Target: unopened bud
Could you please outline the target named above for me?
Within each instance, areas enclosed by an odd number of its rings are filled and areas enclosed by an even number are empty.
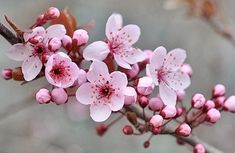
[[[224,96],[226,91],[225,86],[221,84],[218,84],[214,86],[212,92],[212,94],[213,98],[217,97]]]
[[[12,79],[12,69],[5,68],[7,69],[3,69],[1,75],[2,73],[2,78],[6,80]]]
[[[74,45],[79,46],[85,45],[88,41],[89,40],[89,36],[87,32],[88,31],[82,30],[84,29],[80,29],[75,31],[74,31],[72,39]]]
[[[56,103],[58,105],[65,104],[66,103],[68,99],[68,95],[64,89],[62,88],[54,88],[51,92],[52,101]]]
[[[169,106],[164,106],[166,107],[162,109],[160,113],[160,114],[164,119],[168,119],[172,118],[176,116],[177,111],[175,106],[167,105]]]
[[[137,86],[137,90],[140,94],[145,95],[149,95],[153,92],[154,88],[154,84],[152,79],[149,77],[144,77],[140,78]]]
[[[50,20],[57,19],[60,15],[60,10],[59,12],[58,8],[52,7],[50,7],[45,14],[45,18],[48,20]]]
[[[47,89],[43,88],[39,90],[36,94],[36,99],[39,104],[46,104],[50,102],[51,98],[50,91]]]
[[[216,109],[217,108],[219,108],[223,106],[226,99],[224,96],[220,96],[222,97],[218,97],[214,99]]]
[[[211,123],[215,123],[221,118],[221,114],[217,109],[213,108],[211,109],[207,112],[207,116],[206,117],[207,121]]]
[[[54,52],[60,49],[62,44],[60,39],[56,37],[52,38],[49,42],[49,46],[48,44],[49,51],[50,50]]]
[[[177,101],[182,102],[186,94],[184,90],[177,90],[176,95],[177,93]]]
[[[69,51],[72,49],[72,38],[70,36],[66,35],[62,38],[62,44],[65,49]]]
[[[191,78],[193,73],[192,67],[188,64],[183,64],[182,68],[181,66],[181,71],[185,73],[186,74],[188,74]]]
[[[210,100],[207,100],[205,104],[204,109],[207,111],[211,109],[211,108],[215,108],[215,104],[214,101]]]
[[[143,108],[145,108],[149,103],[149,101],[147,97],[145,96],[143,96],[139,98],[139,105]]]
[[[125,135],[132,135],[133,133],[133,129],[130,125],[126,125],[122,128],[124,129],[122,130]]]
[[[159,96],[155,97],[154,97],[149,100],[149,108],[153,111],[159,111],[164,107],[164,103],[163,102]]]
[[[134,88],[132,87],[127,87],[124,92],[125,99],[124,100],[125,105],[130,105],[136,103],[137,98],[137,94]]]
[[[194,146],[194,153],[206,153],[206,149],[205,149],[204,145],[200,144],[198,144]]]
[[[177,133],[175,134],[179,134],[178,135],[186,137],[190,135],[191,133],[191,128],[187,123],[183,123],[181,124],[177,127],[177,128],[175,132]]]
[[[233,96],[235,95],[231,96],[224,102],[224,106],[223,106],[225,110],[227,110],[231,112],[235,113],[235,96]]]
[[[150,145],[150,141],[145,141],[143,145],[145,147],[143,148],[148,148]]]
[[[137,64],[133,64],[131,67],[131,69],[128,69],[126,72],[126,73],[129,79],[130,78],[131,79],[136,77],[138,75],[139,71],[139,65]]]
[[[191,100],[192,104],[193,109],[194,108],[201,109],[204,105],[206,101],[205,97],[203,97],[205,96],[199,93],[195,94],[192,98],[192,102]]]
[[[159,127],[163,125],[163,117],[160,115],[156,115],[152,116],[152,118],[150,120],[150,124],[154,127]]]
[[[96,126],[96,131],[97,135],[102,136],[103,136],[108,129],[108,126],[104,124],[101,124]]]

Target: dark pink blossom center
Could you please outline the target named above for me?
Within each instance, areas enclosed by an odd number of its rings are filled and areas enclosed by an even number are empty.
[[[71,80],[71,73],[70,66],[65,64],[64,65],[65,61],[60,61],[60,62],[54,65],[53,66],[50,72],[51,77],[56,81],[60,81],[68,79]]]

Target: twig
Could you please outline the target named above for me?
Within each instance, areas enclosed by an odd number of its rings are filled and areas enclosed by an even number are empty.
[[[20,42],[20,39],[14,34],[6,27],[1,23],[0,24],[0,35],[2,35],[11,45],[12,43],[12,45]]]

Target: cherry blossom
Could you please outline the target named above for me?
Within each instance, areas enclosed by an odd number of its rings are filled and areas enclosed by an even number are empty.
[[[77,79],[79,74],[78,75],[79,70],[78,66],[73,62],[71,60],[65,53],[61,52],[57,53],[56,53],[50,56],[46,64],[45,73],[46,78],[48,81],[50,83],[55,86],[62,88],[66,88],[72,86]]]
[[[117,71],[115,71],[110,74],[109,75],[108,69],[106,64],[100,61],[93,61],[87,74],[87,78],[89,82],[82,84],[78,89],[76,93],[76,97],[79,102],[85,105],[90,105],[90,115],[93,120],[97,122],[101,122],[106,120],[111,114],[112,111],[116,111],[121,110],[124,104],[124,99],[125,97],[124,92],[127,87],[127,78],[125,74],[121,72]]]
[[[136,63],[144,60],[144,54],[140,49],[132,47],[132,45],[136,43],[138,41],[140,34],[140,28],[136,25],[134,25],[130,24],[123,27],[122,26],[122,16],[119,14],[112,14],[109,18],[106,24],[106,29],[105,31],[107,39],[107,42],[101,41],[96,41],[89,45],[84,49],[84,51],[83,55],[86,60],[103,60],[109,55],[107,54],[111,54],[113,55],[115,60],[119,66],[124,68],[127,69],[131,69],[131,68],[130,64],[134,64]]]
[[[26,81],[30,81],[34,79],[39,73],[42,69],[43,63],[45,63],[48,57],[56,51],[51,51],[48,47],[48,45],[51,39],[55,38],[60,40],[65,36],[66,30],[64,26],[63,25],[57,24],[58,25],[53,25],[49,27],[45,30],[44,28],[40,26],[35,28],[30,31],[25,32],[23,36],[25,43],[18,43],[12,46],[7,53],[10,58],[17,61],[23,61],[22,67],[23,75],[24,73],[24,78]]]
[[[159,86],[159,94],[165,105],[172,105],[174,106],[176,104],[177,94],[176,95],[177,90],[183,90],[187,88],[190,84],[190,77],[185,73],[181,71],[181,67],[186,58],[186,52],[182,49],[178,49],[178,48],[171,51],[167,54],[166,48],[162,47],[158,47],[154,52],[149,64],[146,65],[146,74],[152,78],[155,85]]]

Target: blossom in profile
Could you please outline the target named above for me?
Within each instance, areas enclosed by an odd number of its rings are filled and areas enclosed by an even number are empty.
[[[23,36],[24,40],[25,43],[18,43],[12,46],[9,50],[7,54],[11,59],[18,61],[23,61],[22,66],[22,71],[24,75],[24,79],[27,81],[30,81],[34,79],[40,72],[44,63],[47,61],[48,57],[59,49],[61,44],[60,40],[64,37],[66,33],[66,29],[63,25],[57,24],[58,25],[53,25],[49,27],[45,30],[44,28],[40,26],[35,28],[30,31],[25,32]]]
[[[72,86],[77,79],[79,75],[79,73],[78,75],[79,70],[78,66],[73,62],[71,60],[69,56],[62,52],[58,52],[60,53],[56,53],[50,56],[46,64],[45,73],[46,78],[50,84],[60,88],[66,88]]]
[[[186,89],[190,84],[191,83],[190,78],[187,74],[181,71],[181,67],[184,62],[186,58],[186,54],[185,50],[181,49],[178,48],[171,51],[167,54],[166,48],[162,47],[158,47],[153,53],[152,57],[150,60],[150,64],[146,64],[146,69],[147,75],[151,77],[152,78],[155,85],[159,86],[159,94],[161,98],[165,105],[171,105],[175,106],[177,97],[177,91]]]
[[[127,78],[125,74],[121,72],[117,71],[113,71],[110,75],[106,64],[100,61],[93,61],[87,74],[87,78],[89,82],[82,84],[78,89],[76,93],[76,97],[79,102],[85,105],[90,105],[90,115],[93,120],[97,122],[101,122],[106,120],[111,114],[112,111],[117,111],[123,108],[124,102],[125,97],[124,92],[127,87]]]
[[[131,69],[131,68],[130,64],[134,64],[138,62],[143,61],[145,57],[143,52],[139,49],[132,46],[134,44],[138,41],[141,31],[140,33],[140,28],[136,25],[130,24],[123,27],[122,26],[122,16],[119,14],[112,14],[109,18],[106,24],[105,35],[106,33],[107,40],[106,42],[102,41],[96,41],[89,45],[84,49],[84,51],[83,55],[86,60],[99,60],[101,61],[105,59],[108,55],[109,54],[113,55],[114,58],[117,64],[121,67],[127,69]]]

